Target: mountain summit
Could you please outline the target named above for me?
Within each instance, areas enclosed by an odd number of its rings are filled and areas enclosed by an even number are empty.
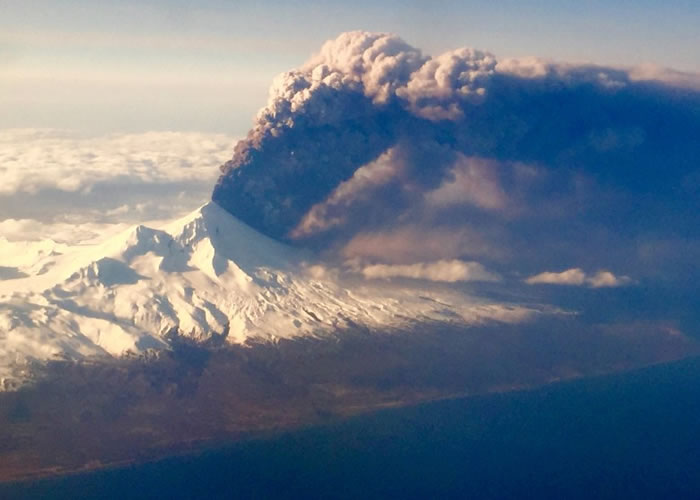
[[[248,339],[271,340],[305,335],[322,336],[347,328],[396,329],[422,321],[472,324],[490,320],[510,322],[526,318],[534,311],[526,307],[492,303],[447,289],[406,287],[368,281],[329,269],[309,255],[262,235],[211,202],[183,218],[154,228],[139,224],[97,245],[60,248],[28,256],[28,261],[17,267],[19,278],[0,281],[0,371],[0,377],[9,380],[21,378],[18,374],[28,361],[50,359],[57,356],[72,359],[167,348],[166,334],[173,332],[203,341],[214,335],[225,336],[228,342],[245,343]]]

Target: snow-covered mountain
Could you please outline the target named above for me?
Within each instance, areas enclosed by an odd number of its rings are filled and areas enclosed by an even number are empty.
[[[26,361],[50,359],[59,356],[73,359],[94,356],[117,355],[167,347],[164,335],[174,329],[199,340],[227,332],[227,341],[241,343],[252,337],[272,340],[303,335],[324,335],[349,326],[362,325],[370,328],[399,329],[420,320],[472,324],[487,321],[515,322],[528,318],[535,310],[523,306],[489,302],[445,288],[388,285],[345,276],[311,261],[310,256],[258,233],[211,202],[183,218],[159,227],[135,226],[98,244],[71,247],[46,241],[26,249],[5,268],[7,277],[0,276],[0,387],[21,379]]]

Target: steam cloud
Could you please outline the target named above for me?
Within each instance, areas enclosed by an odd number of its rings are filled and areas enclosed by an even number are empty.
[[[214,190],[212,199],[248,224],[276,238],[342,250],[342,254],[362,257],[362,242],[385,241],[389,248],[432,247],[430,254],[397,259],[403,264],[434,259],[436,244],[426,246],[420,235],[444,235],[452,252],[437,254],[442,259],[464,258],[486,253],[493,262],[519,257],[533,266],[577,264],[595,267],[604,246],[610,263],[628,261],[641,235],[652,240],[676,237],[699,218],[700,96],[693,75],[663,77],[664,71],[626,70],[589,65],[565,65],[530,59],[498,60],[487,52],[463,48],[431,58],[393,35],[350,31],[325,44],[317,55],[300,68],[280,75],[273,83],[267,105],[260,111],[253,129],[237,145]],[[391,251],[381,256],[372,247],[371,258],[396,264]],[[460,234],[473,235],[459,244],[453,243]],[[643,220],[636,215],[640,209],[653,215]]]

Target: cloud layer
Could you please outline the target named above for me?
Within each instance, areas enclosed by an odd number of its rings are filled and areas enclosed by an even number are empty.
[[[0,171],[3,181],[0,185],[0,195],[19,193],[35,193],[44,189],[52,189],[71,192],[88,192],[101,183],[118,181],[144,184],[181,183],[195,183],[212,179],[215,167],[231,144],[231,138],[222,134],[210,134],[163,132],[115,135],[99,137],[83,137],[60,130],[10,129],[0,131]]]
[[[0,129],[0,236],[12,240],[39,239],[49,238],[67,242],[83,241],[103,235],[114,224],[165,218],[194,209],[206,201],[217,176],[217,167],[229,154],[233,138],[220,134],[156,132],[88,137],[66,131],[47,129]]]

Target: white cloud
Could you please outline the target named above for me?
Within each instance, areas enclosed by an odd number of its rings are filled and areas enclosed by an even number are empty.
[[[87,137],[72,132],[52,129],[0,129],[0,236],[13,241],[34,241],[47,239],[72,244],[88,241],[133,223],[167,219],[189,212],[208,200],[219,171],[218,166],[230,157],[234,138],[221,134],[154,132]]]
[[[626,276],[622,276],[618,277],[609,271],[601,270],[592,275],[587,275],[581,268],[574,268],[559,272],[545,272],[529,277],[524,281],[528,284],[547,284],[560,285],[579,286],[586,285],[593,288],[612,287],[622,286],[630,283],[631,279]]]
[[[478,281],[500,281],[499,276],[486,270],[479,262],[468,262],[454,259],[452,260],[442,260],[431,262],[424,262],[405,265],[395,265],[377,264],[365,266],[361,271],[365,278],[374,279],[388,279],[398,277],[443,282]]]
[[[89,192],[97,184],[110,182],[156,184],[183,182],[202,183],[213,183],[220,173],[217,167],[229,158],[234,139],[223,134],[156,132],[136,134],[118,134],[99,137],[84,137],[64,131],[27,129],[0,129],[0,196],[18,193],[34,193],[46,189],[74,192]]]
[[[630,283],[631,279],[626,276],[619,277],[608,271],[602,270],[596,273],[595,275],[588,277],[587,282],[590,286],[595,288],[606,287],[616,287],[625,285]]]
[[[530,277],[525,280],[526,283],[531,284],[547,284],[570,285],[584,285],[586,276],[584,272],[579,267],[561,272],[544,272]]]

